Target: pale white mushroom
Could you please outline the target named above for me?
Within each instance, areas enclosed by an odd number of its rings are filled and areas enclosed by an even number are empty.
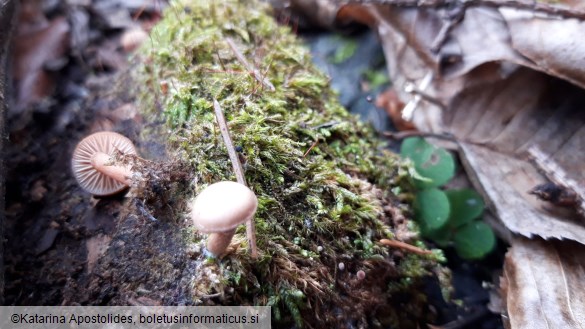
[[[200,232],[209,234],[207,241],[207,249],[213,256],[218,257],[224,254],[231,241],[237,226],[253,218],[255,214],[258,204],[257,197],[247,186],[231,181],[222,181],[208,186],[195,198],[191,205],[191,218],[195,226]]]
[[[117,133],[107,131],[95,133],[87,137],[80,141],[73,152],[72,161],[72,167],[73,173],[77,181],[82,188],[92,194],[98,196],[105,196],[115,194],[127,188],[131,183],[132,172],[129,167],[113,165],[111,163],[111,158],[115,151],[117,150],[124,154],[136,154],[136,149],[129,139]]]

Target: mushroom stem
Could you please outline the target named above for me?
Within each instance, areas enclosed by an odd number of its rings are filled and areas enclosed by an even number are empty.
[[[207,249],[214,257],[218,257],[224,254],[231,241],[232,238],[235,233],[235,229],[233,230],[224,232],[216,233],[212,233],[208,236],[207,243]]]
[[[108,176],[117,181],[128,186],[132,184],[131,178],[133,174],[131,170],[125,167],[120,166],[112,165],[110,159],[110,155],[102,152],[96,152],[90,159],[91,164],[95,169],[103,174]]]

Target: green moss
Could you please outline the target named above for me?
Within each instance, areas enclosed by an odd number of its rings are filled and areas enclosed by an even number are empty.
[[[251,1],[190,1],[177,3],[166,11],[166,17],[152,32],[151,41],[143,49],[144,63],[136,77],[145,82],[141,102],[153,122],[162,116],[166,125],[163,134],[178,161],[185,162],[192,170],[194,191],[187,191],[182,195],[193,196],[207,185],[222,180],[236,180],[213,113],[212,102],[216,98],[223,108],[234,143],[239,147],[247,182],[259,199],[256,226],[260,260],[249,259],[243,226],[238,231],[236,237],[242,247],[233,249],[226,257],[216,262],[202,261],[192,283],[194,300],[198,303],[207,303],[204,295],[221,292],[225,304],[272,305],[276,321],[294,322],[298,325],[321,323],[339,324],[349,321],[375,323],[390,313],[394,314],[389,322],[401,324],[428,321],[423,312],[424,300],[419,293],[409,292],[437,261],[435,256],[400,256],[376,242],[383,238],[393,238],[396,228],[391,210],[401,205],[391,190],[407,190],[408,170],[397,156],[387,151],[371,129],[346,112],[329,87],[328,78],[313,66],[308,52],[285,26],[279,26],[273,20],[266,5]],[[232,39],[243,56],[276,87],[270,92],[237,59],[225,38]],[[412,312],[401,312],[393,294],[398,288],[393,282],[409,282],[399,285],[401,303],[413,303]],[[360,282],[354,277],[357,270],[364,270],[368,277]],[[189,243],[199,244],[204,235],[192,235]]]
[[[338,38],[339,48],[335,52],[331,58],[331,63],[338,64],[342,63],[352,57],[358,49],[359,46],[357,42],[353,39],[341,36]]]

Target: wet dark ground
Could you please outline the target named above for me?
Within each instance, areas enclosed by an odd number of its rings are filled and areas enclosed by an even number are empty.
[[[133,281],[139,285],[141,278],[94,278],[88,270],[90,249],[100,255],[100,247],[111,242],[106,238],[115,230],[109,218],[120,218],[123,199],[95,200],[79,189],[70,172],[70,156],[77,141],[90,132],[105,127],[122,132],[134,140],[138,138],[136,128],[141,116],[131,109],[119,115],[120,111],[111,111],[128,105],[131,101],[120,94],[112,95],[103,92],[111,82],[114,72],[126,69],[126,52],[118,45],[121,32],[135,25],[148,25],[154,21],[160,9],[155,6],[141,7],[139,1],[129,2],[104,1],[97,7],[82,1],[67,2],[56,0],[44,3],[36,12],[50,22],[61,17],[69,22],[69,36],[76,40],[43,70],[49,69],[50,96],[35,105],[20,106],[17,99],[23,95],[17,83],[13,87],[15,111],[8,113],[9,141],[4,152],[6,161],[5,290],[4,300],[7,305],[55,305],[76,303],[87,304],[107,304],[119,293],[101,285],[114,281]],[[382,78],[385,73],[383,54],[375,35],[361,31],[348,36],[329,33],[303,33],[314,54],[316,63],[332,77],[332,85],[339,92],[342,103],[381,132],[394,129],[384,110],[374,106],[373,101],[390,84]],[[461,301],[461,306],[443,301],[436,280],[430,279],[427,287],[429,299],[435,307],[439,323],[451,323],[443,328],[502,328],[500,317],[487,311],[488,289],[482,286],[482,282],[494,282],[502,263],[504,246],[481,262],[464,262],[447,249],[448,267],[453,271],[454,299]],[[138,258],[141,254],[147,262],[148,253],[132,254],[132,247],[141,243],[130,233],[138,226],[148,231],[166,229],[139,218],[126,222],[116,236],[120,252],[127,251]],[[147,295],[134,298],[129,302],[168,303],[185,303],[182,292],[176,290],[176,295],[168,298]],[[182,261],[173,257],[172,253],[178,246],[168,245],[169,271],[176,271],[179,278],[184,270],[175,265]],[[123,18],[116,22],[110,18],[117,15]],[[162,248],[167,241],[158,241]],[[399,146],[395,143],[390,146],[395,149]],[[132,17],[144,17],[136,21]]]

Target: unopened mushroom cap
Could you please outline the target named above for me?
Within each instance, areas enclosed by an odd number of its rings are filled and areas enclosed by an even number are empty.
[[[201,192],[192,203],[191,208],[191,217],[198,230],[204,233],[214,233],[230,231],[254,216],[258,203],[256,195],[246,186],[232,181],[225,181],[211,184]]]
[[[136,154],[136,149],[129,139],[117,133],[108,131],[95,133],[87,137],[80,141],[73,152],[72,161],[72,167],[73,173],[77,181],[82,188],[92,194],[98,196],[102,196],[111,195],[119,192],[128,187],[127,186],[97,171],[91,164],[91,158],[97,152],[101,152],[112,156],[117,149],[124,154]]]

